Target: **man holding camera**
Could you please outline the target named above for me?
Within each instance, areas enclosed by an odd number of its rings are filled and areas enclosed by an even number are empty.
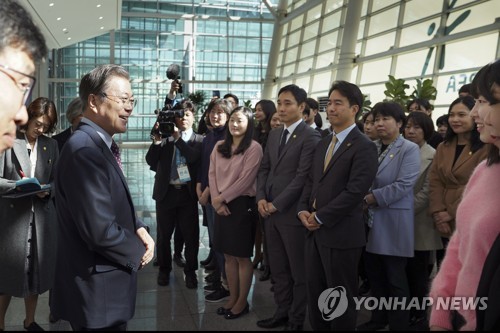
[[[163,123],[156,123],[153,138],[153,142],[146,155],[146,160],[151,169],[156,172],[153,194],[153,198],[156,202],[157,226],[157,255],[159,268],[158,285],[165,286],[169,284],[172,267],[172,258],[170,241],[175,227],[179,227],[185,242],[185,252],[186,264],[184,268],[186,287],[190,289],[197,288],[196,270],[198,266],[199,230],[199,220],[195,179],[201,156],[201,145],[203,137],[193,132],[192,128],[195,110],[192,102],[188,100],[181,100],[169,111],[175,124]]]

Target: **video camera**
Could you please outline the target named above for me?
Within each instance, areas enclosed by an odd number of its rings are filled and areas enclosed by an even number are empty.
[[[177,92],[181,94],[183,93],[182,85],[180,81],[180,75],[179,77],[180,69],[179,65],[175,64],[172,64],[167,68],[166,75],[168,79],[176,81],[176,82],[179,86],[179,88]]]
[[[159,125],[158,128],[155,128],[156,122],[151,131],[151,138],[155,135],[159,135],[164,138],[171,136],[174,131],[174,127],[176,126],[175,121],[176,118],[184,118],[184,110],[182,107],[181,103],[177,103],[173,108],[171,104],[166,104],[163,109],[159,110],[155,110],[155,114],[159,115],[158,116],[156,121]]]

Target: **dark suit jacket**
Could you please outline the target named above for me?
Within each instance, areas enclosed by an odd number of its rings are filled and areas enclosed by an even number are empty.
[[[316,145],[320,139],[320,134],[302,121],[296,128],[287,142],[280,156],[278,156],[278,151],[280,143],[280,139],[283,132],[283,127],[273,129],[269,134],[262,162],[258,172],[256,201],[265,199],[273,204],[281,214],[275,217],[276,213],[270,217],[274,218],[278,217],[283,219],[283,223],[294,225],[302,225],[296,216],[296,206],[300,197],[303,188],[309,174],[313,155]]]
[[[476,309],[477,323],[476,331],[498,331],[500,328],[500,296],[498,290],[500,286],[500,234],[493,244],[486,259],[481,275],[476,296],[479,297],[487,297],[487,308],[483,310],[480,306]]]
[[[326,247],[342,249],[361,247],[366,243],[362,210],[362,202],[374,179],[378,168],[377,146],[355,127],[350,132],[334,154],[326,170],[323,173],[325,156],[332,138],[331,134],[321,140],[316,149],[313,160],[313,164],[308,182],[303,190],[297,213],[304,210],[313,211],[313,203],[316,199],[316,214],[323,224],[320,229],[312,232],[317,241]]]
[[[146,161],[152,171],[156,171],[153,193],[153,199],[160,202],[166,195],[169,188],[170,176],[174,149],[174,141],[170,142],[165,137],[159,145],[152,144],[149,149],[146,155]],[[196,186],[196,179],[201,159],[201,147],[204,136],[194,133],[187,143],[180,138],[175,143],[176,147],[186,159],[187,164],[191,180],[189,183],[189,189],[193,199],[197,201]]]
[[[57,141],[59,149],[59,152],[61,152],[64,145],[71,135],[72,134],[71,129],[71,127],[70,127],[58,134],[53,136],[52,138]]]
[[[56,193],[56,208],[59,226],[59,247],[55,281],[51,301],[51,309],[57,317],[67,320],[76,325],[91,328],[99,328],[111,326],[128,321],[134,315],[137,286],[137,273],[141,259],[145,252],[145,247],[136,234],[137,229],[146,226],[137,218],[130,193],[123,173],[110,150],[94,129],[87,124],[82,123],[67,142],[56,167],[55,189]]]

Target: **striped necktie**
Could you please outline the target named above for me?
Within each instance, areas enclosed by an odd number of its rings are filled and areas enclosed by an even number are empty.
[[[115,141],[113,140],[112,139],[111,150],[111,151],[116,160],[118,165],[119,165],[120,169],[124,170],[123,169],[123,168],[121,160],[119,148]]]

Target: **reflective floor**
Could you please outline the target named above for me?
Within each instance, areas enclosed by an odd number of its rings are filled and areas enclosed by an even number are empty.
[[[216,309],[224,304],[223,302],[215,303],[209,303],[204,300],[204,278],[207,274],[203,268],[198,269],[198,289],[194,290],[186,288],[182,269],[173,264],[174,268],[171,277],[169,286],[158,286],[156,282],[158,269],[150,264],[139,273],[138,291],[135,315],[128,325],[128,330],[149,331],[209,330],[218,331],[226,331],[263,330],[256,326],[256,321],[273,316],[275,309],[273,296],[270,290],[271,284],[269,280],[262,282],[258,280],[261,273],[257,268],[254,272],[254,277],[248,300],[250,307],[250,313],[234,320],[227,320],[216,314]],[[154,209],[154,202],[151,197],[154,175],[144,161],[144,156],[148,148],[123,149],[122,159],[132,195],[139,215],[151,228],[152,233],[155,238],[156,223]],[[36,322],[46,330],[57,331],[64,331],[71,330],[69,323],[65,321],[60,321],[54,324],[49,323],[48,292],[39,297],[38,307],[36,314]],[[7,312],[5,329],[12,331],[23,331],[24,303],[22,299],[13,298]],[[209,253],[207,228],[202,226],[200,230],[200,241],[199,260],[205,259]],[[368,314],[364,311],[358,315],[358,323],[368,321]],[[310,330],[310,326],[306,319],[304,330]],[[202,219],[200,215],[200,224]]]

